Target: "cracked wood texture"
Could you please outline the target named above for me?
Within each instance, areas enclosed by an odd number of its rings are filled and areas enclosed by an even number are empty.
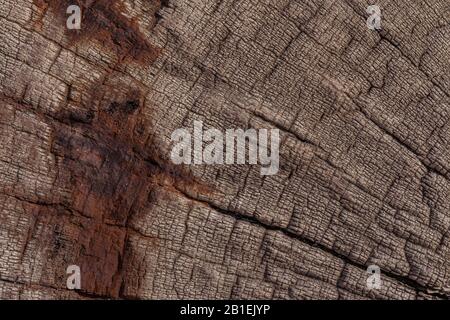
[[[88,299],[92,298],[145,299],[445,299],[450,297],[450,9],[448,0],[378,0],[382,13],[382,31],[370,31],[366,25],[368,2],[360,0],[120,0],[114,1],[0,0],[0,297],[4,299]],[[260,176],[259,166],[225,165],[177,167],[170,164],[170,133],[181,127],[191,127],[194,119],[216,128],[280,128],[280,170],[276,176]],[[67,8],[70,4],[79,4],[84,12],[81,30],[66,30]],[[82,290],[71,291],[66,288],[66,267],[80,265]],[[366,267],[373,263],[381,268],[382,288],[368,291]]]

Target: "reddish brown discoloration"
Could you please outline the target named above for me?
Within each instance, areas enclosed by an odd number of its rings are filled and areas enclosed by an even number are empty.
[[[81,224],[83,231],[79,240],[80,252],[78,259],[83,271],[83,291],[102,296],[120,297],[120,289],[126,272],[123,267],[126,251],[130,249],[127,244],[127,236],[130,230],[128,223],[130,217],[150,208],[157,192],[154,192],[156,186],[172,190],[188,186],[205,192],[207,188],[195,182],[193,178],[164,161],[159,151],[157,140],[149,137],[150,124],[143,113],[144,94],[138,89],[131,89],[125,93],[121,93],[123,86],[119,85],[120,89],[113,86],[101,86],[97,88],[97,96],[92,100],[97,111],[62,112],[60,116],[62,123],[55,126],[53,151],[60,161],[60,183],[70,190],[70,197],[66,206],[85,217],[89,217],[89,222]],[[129,253],[127,257],[136,257]],[[128,261],[127,265],[133,264]]]
[[[134,61],[138,61],[142,63],[150,63],[154,61],[159,53],[160,49],[153,47],[141,32],[135,20],[127,18],[123,13],[125,12],[125,7],[122,1],[117,0],[33,0],[36,7],[41,11],[41,15],[37,22],[37,25],[41,24],[42,17],[50,10],[53,14],[63,26],[72,44],[80,44],[95,40],[115,53],[120,61],[127,60]],[[69,6],[74,4],[80,6],[82,13],[82,24],[80,30],[70,30],[66,28],[66,21],[69,16],[66,11]],[[153,14],[148,16],[152,19],[161,5],[159,1],[155,1],[154,10]]]
[[[150,210],[160,187],[173,191],[188,186],[203,192],[207,190],[186,173],[165,161],[159,150],[158,140],[150,134],[151,124],[143,108],[148,105],[145,100],[147,88],[122,78],[122,74],[112,68],[99,82],[90,84],[82,101],[72,101],[69,91],[67,102],[56,116],[59,121],[53,124],[53,136],[52,153],[57,157],[59,174],[56,182],[69,192],[62,209],[79,216],[75,248],[71,263],[79,265],[82,271],[82,293],[92,296],[120,298],[125,283],[139,283],[138,279],[133,279],[137,274],[128,274],[128,266],[132,267],[137,256],[132,253],[128,238],[129,234],[135,232],[129,223],[131,217]],[[97,1],[83,0],[75,1],[33,0],[43,16],[50,13],[65,27],[67,17],[66,10],[69,5],[78,4],[82,10],[82,30],[66,30],[67,37],[73,45],[82,45],[96,40],[116,54],[118,64],[125,62],[137,62],[147,65],[152,63],[160,51],[151,46],[134,21],[124,16],[125,7],[121,1],[101,0]],[[55,225],[67,225],[66,217],[59,217]],[[155,0],[155,12],[161,4]]]

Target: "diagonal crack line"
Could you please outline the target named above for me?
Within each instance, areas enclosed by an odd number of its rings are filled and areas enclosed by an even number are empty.
[[[421,165],[428,171],[436,174],[440,176],[449,181],[450,179],[447,172],[433,166],[427,163],[427,159],[416,152],[406,141],[402,141],[393,131],[388,129],[382,122],[377,120],[369,114],[365,106],[362,99],[352,97],[350,94],[338,88],[333,84],[329,82],[333,89],[342,94],[347,99],[357,107],[356,111],[358,111],[372,124],[404,149],[420,162]]]
[[[422,156],[415,151],[412,146],[409,145],[406,141],[402,141],[393,131],[388,129],[381,121],[374,119],[360,102],[355,100],[350,96],[346,95],[348,99],[349,99],[357,106],[359,110],[364,116],[367,119],[384,133],[392,139],[411,154],[412,154],[414,158],[418,160],[423,167],[428,171],[436,174],[442,177],[446,180],[449,181],[448,172],[442,170],[435,167],[431,164],[427,163],[427,158]]]
[[[326,153],[326,152],[320,145],[320,144],[315,142],[307,137],[302,136],[298,133],[288,128],[282,124],[275,120],[270,119],[261,112],[257,110],[250,109],[243,107],[237,103],[232,104],[243,111],[247,112],[254,117],[278,129],[288,135],[292,136],[297,140],[316,149],[321,152]]]
[[[361,113],[370,121],[384,133],[390,137],[401,146],[414,156],[428,171],[436,174],[442,177],[446,180],[449,180],[448,172],[442,170],[435,167],[431,164],[428,164],[425,156],[425,158],[416,152],[406,141],[402,141],[396,134],[384,126],[382,122],[378,121],[372,117],[370,115],[360,103],[352,99],[350,100],[357,105]]]
[[[420,68],[420,64],[414,63],[410,57],[405,53],[404,53],[399,44],[392,39],[388,37],[390,35],[382,29],[378,34],[380,39],[385,41],[399,52],[401,56],[407,60],[411,65],[417,68],[427,79],[429,81],[438,88],[448,97],[450,97],[450,95],[445,88],[443,88],[441,84],[434,79],[426,72]],[[344,0],[348,7],[352,9],[353,12],[365,20],[368,18],[358,10],[352,0]]]
[[[326,152],[319,144],[310,139],[306,137],[303,137],[298,133],[294,131],[287,128],[278,122],[271,120],[260,112],[251,111],[252,115],[261,120],[262,120],[267,123],[294,137],[299,141],[303,143],[311,146],[314,148],[318,149],[323,152]]]
[[[368,266],[353,260],[346,256],[322,244],[301,235],[297,234],[292,231],[273,225],[269,225],[254,217],[249,216],[223,208],[215,204],[210,201],[198,199],[179,188],[176,188],[183,196],[190,200],[201,204],[215,211],[238,220],[244,221],[263,228],[266,230],[280,232],[292,239],[297,240],[305,244],[323,251],[335,257],[340,259],[347,264],[351,265],[360,269],[366,270]],[[437,292],[430,292],[429,289],[436,290],[441,290],[438,288],[429,288],[425,287],[416,281],[407,277],[386,270],[382,270],[383,275],[396,280],[412,290],[433,296],[439,298],[449,300],[450,296],[444,292],[441,291]]]

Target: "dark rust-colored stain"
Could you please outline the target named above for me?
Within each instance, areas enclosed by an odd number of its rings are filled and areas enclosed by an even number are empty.
[[[89,83],[83,101],[71,101],[69,88],[68,97],[60,112],[53,116],[57,121],[52,120],[52,152],[57,160],[58,176],[55,185],[68,191],[60,208],[65,213],[55,223],[60,226],[67,226],[67,214],[77,216],[76,228],[78,233],[75,239],[63,239],[59,226],[54,233],[53,246],[49,259],[53,261],[55,256],[60,252],[72,260],[61,266],[62,278],[68,264],[80,265],[82,273],[82,285],[81,294],[91,297],[124,297],[126,283],[140,283],[139,276],[132,268],[136,261],[142,261],[137,252],[132,252],[129,237],[136,231],[131,228],[130,220],[151,209],[162,189],[176,192],[181,188],[196,189],[200,192],[208,192],[209,188],[196,182],[188,173],[170,163],[160,152],[161,148],[158,138],[151,134],[151,123],[147,110],[150,103],[144,100],[149,89],[132,81],[112,67],[100,81]],[[67,35],[73,44],[82,45],[87,41],[96,40],[117,54],[119,63],[137,62],[147,65],[155,60],[159,51],[151,46],[134,21],[128,19],[122,13],[124,9],[121,1],[100,0],[96,1],[32,0],[44,15],[52,13],[65,28],[67,6],[77,3],[82,9],[82,30],[67,30]],[[67,241],[71,241],[72,252],[63,252]],[[159,245],[156,240],[148,242],[153,246]],[[58,216],[53,209],[43,208]]]
[[[113,51],[117,56],[119,61],[125,60],[146,63],[151,63],[158,55],[161,49],[153,47],[139,29],[138,25],[135,19],[128,18],[123,14],[125,7],[122,1],[118,0],[33,0],[34,5],[39,9],[40,15],[35,23],[38,28],[42,28],[42,19],[50,11],[64,30],[72,45],[83,44],[95,40],[103,46]],[[65,12],[70,5],[78,5],[81,9],[82,18],[80,30],[71,30],[66,27],[66,22],[69,15]],[[149,19],[156,21],[156,15],[161,5],[161,1],[153,0],[155,12],[149,14]]]
[[[81,249],[78,263],[83,271],[83,291],[101,296],[120,297],[124,281],[135,281],[126,277],[125,256],[136,258],[136,254],[132,255],[127,251],[131,249],[127,240],[130,230],[129,219],[151,208],[159,189],[174,190],[188,186],[202,192],[207,192],[209,188],[198,183],[187,173],[165,160],[159,152],[160,147],[157,139],[149,134],[150,124],[143,113],[144,94],[137,89],[130,90],[126,94],[115,96],[110,93],[118,88],[109,87],[98,87],[97,91],[108,90],[108,94],[99,94],[102,98],[98,103],[96,112],[79,109],[70,112],[66,111],[60,113],[60,123],[55,125],[52,151],[60,160],[60,183],[71,190],[71,197],[65,205],[88,219],[82,223],[83,235],[79,242]],[[126,260],[126,265],[133,266],[132,262]]]

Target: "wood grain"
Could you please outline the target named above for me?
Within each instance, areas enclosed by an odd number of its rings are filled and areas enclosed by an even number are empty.
[[[450,293],[450,8],[447,0],[378,0],[383,15],[381,31],[370,31],[366,25],[368,2],[359,0],[246,0],[128,0],[104,1],[0,0],[0,297],[4,299],[83,299],[90,298],[145,299],[449,299]],[[279,128],[281,135],[279,174],[262,177],[258,166],[222,165],[176,166],[170,163],[171,133],[178,128],[192,126],[194,119],[221,130],[232,128]],[[83,7],[82,30],[67,30],[65,8],[73,2]],[[82,273],[82,290],[73,291],[66,289],[67,265],[80,265]],[[383,286],[378,290],[366,289],[367,267],[373,263],[381,267]]]

